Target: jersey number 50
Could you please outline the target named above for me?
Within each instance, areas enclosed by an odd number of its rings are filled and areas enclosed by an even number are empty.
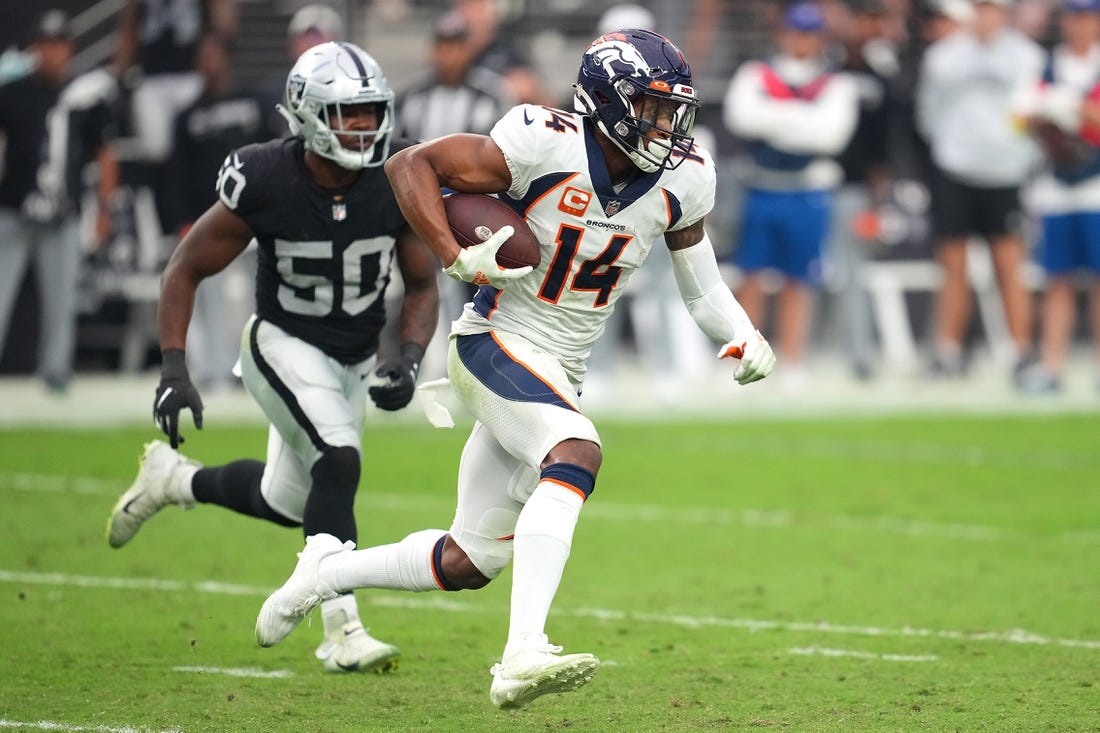
[[[371,239],[355,240],[334,259],[332,241],[310,241],[304,242],[275,239],[275,253],[281,282],[278,289],[278,301],[286,311],[304,316],[325,317],[337,308],[348,315],[355,316],[368,309],[378,298],[384,287],[387,268],[380,267],[383,254],[391,251],[395,240],[391,237],[376,237]]]

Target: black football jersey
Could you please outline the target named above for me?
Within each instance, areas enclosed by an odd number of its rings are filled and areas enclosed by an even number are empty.
[[[303,160],[304,149],[301,139],[292,138],[245,146],[229,154],[218,175],[217,189],[221,202],[247,222],[256,238],[259,250],[256,283],[256,315],[346,364],[364,360],[376,351],[380,332],[385,322],[384,299],[397,235],[407,226],[382,167],[366,168],[351,186],[339,189],[324,189],[310,177]],[[391,154],[407,145],[393,141]]]

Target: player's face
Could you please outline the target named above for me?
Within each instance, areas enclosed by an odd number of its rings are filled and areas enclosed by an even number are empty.
[[[1064,12],[1060,20],[1060,26],[1063,40],[1071,46],[1087,47],[1100,38],[1100,15],[1090,12]]]
[[[668,140],[673,134],[682,135],[690,135],[694,117],[688,105],[669,98],[644,95],[634,102],[635,114],[642,123],[640,127],[645,137],[652,140]]]
[[[336,133],[341,146],[348,150],[358,151],[368,150],[373,143],[375,136],[361,133],[377,131],[385,112],[385,105],[373,103],[352,105],[333,105],[327,108],[329,127]]]
[[[653,139],[668,139],[671,133],[673,120],[675,113],[675,106],[670,100],[657,98],[647,95],[642,98],[637,115],[643,124],[642,128],[645,132],[646,137]]]
[[[54,82],[61,82],[68,74],[70,60],[73,54],[73,45],[70,41],[63,39],[43,39],[34,44],[34,52],[37,58],[37,73]]]
[[[797,59],[813,59],[821,55],[825,46],[824,34],[817,32],[805,32],[787,28],[780,36],[780,45],[786,54]]]

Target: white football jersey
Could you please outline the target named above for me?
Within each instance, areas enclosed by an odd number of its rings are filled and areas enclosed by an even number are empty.
[[[538,346],[559,357],[574,383],[581,384],[589,352],[631,276],[666,231],[682,229],[701,220],[714,205],[716,176],[713,158],[698,146],[675,153],[686,158],[676,169],[638,175],[625,186],[612,186],[596,136],[602,134],[581,115],[537,105],[520,105],[510,110],[493,128],[490,135],[503,152],[512,176],[512,187],[499,197],[522,215],[541,244],[541,263],[531,274],[498,289],[482,286],[451,329],[459,336],[497,330],[520,334]]]

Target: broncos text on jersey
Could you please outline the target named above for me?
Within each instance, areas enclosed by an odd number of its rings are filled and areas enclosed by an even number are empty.
[[[256,285],[257,315],[347,365],[369,358],[377,350],[379,333],[385,321],[383,293],[389,282],[396,238],[406,225],[382,167],[364,169],[352,185],[339,189],[326,189],[314,182],[304,165],[302,140],[293,137],[246,146],[229,153],[219,173],[216,186],[221,202],[246,221],[256,238],[259,251]],[[406,145],[393,144],[391,154]]]
[[[536,104],[513,107],[495,126],[490,135],[503,152],[512,175],[512,187],[500,197],[524,217],[543,247],[540,266],[531,274],[509,284],[502,290],[482,286],[453,328],[458,335],[500,330],[518,333],[559,358],[575,382],[582,381],[587,357],[626,283],[665,231],[682,229],[701,220],[714,206],[716,175],[711,155],[696,145],[673,153],[688,158],[675,169],[639,175],[623,186],[613,186],[595,136],[601,134],[584,116]]]

